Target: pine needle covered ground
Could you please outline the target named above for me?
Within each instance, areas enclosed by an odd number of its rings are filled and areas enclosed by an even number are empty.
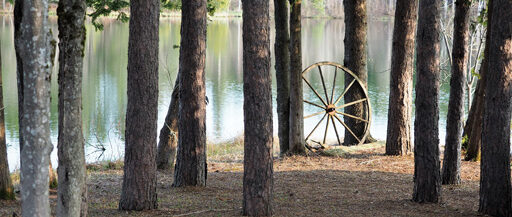
[[[458,186],[443,186],[442,204],[418,204],[411,202],[413,183],[414,160],[412,156],[400,157],[384,156],[384,144],[380,142],[361,146],[329,150],[324,154],[305,157],[276,158],[274,162],[274,216],[478,216],[479,162],[462,162],[462,184]],[[158,173],[158,210],[139,212],[117,211],[122,182],[122,162],[88,165],[89,216],[240,216],[242,203],[243,151],[242,141],[235,141],[232,143],[209,146],[209,155],[207,188],[173,188],[171,171]],[[12,216],[14,211],[20,215],[20,203],[19,199],[13,202],[0,201],[0,216]],[[51,191],[52,211],[55,212],[56,191]]]

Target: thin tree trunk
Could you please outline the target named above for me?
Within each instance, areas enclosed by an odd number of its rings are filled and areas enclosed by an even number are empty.
[[[206,153],[206,105],[205,72],[206,46],[207,16],[207,0],[190,0],[182,2],[181,42],[180,49],[179,88],[179,106],[178,127],[180,131],[178,136],[178,149],[175,173],[173,186],[177,187],[186,186],[205,186],[207,176]]]
[[[243,43],[244,117],[244,164],[243,191],[243,204],[242,211],[243,215],[254,216],[272,216],[273,168],[272,144],[273,140],[271,76],[270,69],[271,65],[270,46],[270,30],[269,1],[265,0],[243,0]]]
[[[17,0],[15,6],[15,47],[17,55],[18,75],[19,127],[20,144],[21,182],[22,216],[50,216],[48,184],[50,156],[53,147],[50,140],[50,83],[51,55],[52,51],[50,43],[51,37],[48,20],[48,2],[43,0],[25,1]]]
[[[3,101],[3,90],[2,73],[1,50],[0,51],[0,200],[14,200],[15,196],[10,174],[7,155],[7,148],[5,134],[5,120],[4,111],[5,109]]]
[[[417,35],[417,72],[416,95],[416,115],[414,136],[415,140],[414,161],[415,159],[414,182],[413,201],[421,203],[428,202],[436,203],[440,201],[441,191],[441,182],[439,150],[439,131],[438,127],[439,113],[439,107],[438,103],[439,95],[440,63],[439,57],[440,49],[440,1],[436,0],[422,0],[419,4],[419,15]]]
[[[350,70],[363,82],[365,86],[364,88],[367,88],[367,35],[367,7],[366,0],[343,0],[345,19],[345,35],[344,44],[345,48],[344,59],[344,66]],[[363,135],[366,127],[366,123],[362,121],[346,116],[344,116],[344,121],[354,134],[358,136]],[[367,113],[366,109],[362,103],[359,103],[345,108],[345,113],[360,117],[365,117]],[[344,95],[345,104],[351,102],[364,98],[364,93],[362,89],[358,88],[353,88]],[[353,136],[348,129],[345,129],[344,145],[355,145],[359,144],[358,139]],[[348,86],[353,80],[350,75],[346,72],[345,81],[345,85]],[[371,142],[376,141],[369,135],[368,135],[365,142]]]
[[[86,216],[87,212],[87,197],[84,140],[82,129],[82,79],[84,46],[86,34],[85,25],[85,17],[86,5],[84,0],[60,0],[57,11],[59,28],[59,74],[58,78],[59,88],[59,119],[58,152],[58,185],[57,216]]]
[[[289,148],[288,152],[291,154],[305,154],[304,126],[303,111],[303,96],[302,73],[302,64],[301,41],[301,0],[289,0],[291,9],[290,20],[290,98],[289,141]]]
[[[162,170],[168,170],[174,168],[175,161],[177,148],[178,132],[178,112],[179,106],[178,102],[179,88],[179,75],[175,82],[174,88],[172,94],[171,100],[165,120],[164,125],[160,131],[156,161],[157,165],[157,169]]]
[[[511,23],[512,19],[512,1],[508,0],[494,0],[488,6],[493,8],[492,20],[490,24],[490,29],[491,33],[489,53],[489,61],[485,102],[482,136],[481,177],[480,182],[480,197],[479,212],[494,216],[512,216],[511,194],[510,159],[510,137],[512,85],[512,27]]]
[[[276,35],[274,48],[275,50],[275,68],[276,72],[277,94],[278,131],[281,156],[288,152],[290,141],[289,137],[290,129],[290,52],[289,48],[290,44],[290,38],[288,30],[288,11],[287,0],[274,0],[275,12],[274,10],[275,18],[275,25]]]
[[[446,132],[446,137],[444,154],[442,178],[442,184],[460,184],[461,147],[463,130],[465,85],[467,65],[469,40],[469,16],[471,1],[465,0],[457,0],[455,4],[456,9],[455,13],[453,38],[452,61],[450,87],[450,93]]]
[[[414,65],[413,66],[418,4],[418,0],[398,0],[395,15],[394,31],[393,35],[391,75],[390,88],[388,122],[386,145],[386,155],[407,155],[411,150],[411,130],[412,98],[413,76]]]
[[[119,205],[119,210],[148,210],[157,208],[156,154],[157,117],[158,99],[158,64],[159,20],[160,0],[130,0],[130,19],[128,57],[128,99],[126,116],[125,149],[125,163],[122,190]]]

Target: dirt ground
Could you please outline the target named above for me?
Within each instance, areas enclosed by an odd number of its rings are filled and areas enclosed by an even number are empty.
[[[412,202],[414,160],[412,156],[400,157],[384,156],[384,145],[380,143],[356,148],[338,149],[330,152],[332,156],[291,157],[274,160],[274,216],[478,216],[479,162],[462,162],[462,184],[457,186],[443,186],[442,202],[438,204],[419,204]],[[171,188],[172,178],[170,171],[165,173],[158,172],[158,202],[159,206],[157,210],[141,212],[117,211],[122,181],[122,170],[118,168],[93,171],[89,171],[88,187],[89,191],[89,216],[240,216],[242,203],[242,181],[243,173],[242,156],[216,157],[209,160],[207,187]],[[14,212],[20,213],[20,199],[10,202],[0,201],[0,216],[12,216]],[[52,212],[55,208],[56,192],[51,191]]]

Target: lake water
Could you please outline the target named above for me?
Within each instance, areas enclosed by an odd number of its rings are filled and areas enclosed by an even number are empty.
[[[104,31],[97,31],[88,23],[85,53],[83,79],[83,123],[87,158],[88,162],[122,158],[124,150],[124,132],[126,103],[128,24],[106,19]],[[215,19],[208,24],[206,75],[207,94],[209,101],[207,108],[207,140],[214,143],[228,141],[243,134],[243,118],[242,23],[241,19]],[[368,44],[368,86],[373,114],[371,133],[375,138],[382,140],[386,139],[386,133],[389,85],[389,70],[391,62],[391,45],[393,26],[393,20],[369,21]],[[13,33],[12,16],[0,16],[0,32],[4,88],[4,98],[6,117],[6,134],[8,146],[8,157],[11,170],[19,167],[19,156],[15,56],[13,42]],[[343,62],[344,20],[306,19],[303,22],[303,68],[320,61]],[[161,20],[160,29],[160,69],[159,116],[158,127],[162,126],[170,100],[172,89],[178,68],[179,49],[173,47],[180,42],[180,20],[175,18]],[[56,166],[56,151],[58,119],[57,108],[57,67],[54,67],[52,76],[51,127],[51,137],[55,147],[52,153],[52,161]],[[440,141],[444,144],[444,132],[449,90],[447,79],[443,79],[440,97]],[[275,101],[275,79],[273,79],[274,115],[274,131],[277,135],[277,119]],[[51,27],[56,37],[58,31],[56,17],[51,17]],[[306,121],[306,130],[311,129],[317,122],[313,119]],[[314,113],[313,108],[305,105],[305,114]],[[335,134],[329,133],[328,141],[336,141]],[[98,147],[105,147],[105,152],[98,151]],[[333,75],[327,73],[326,77],[327,81]],[[305,99],[312,96],[305,92]]]

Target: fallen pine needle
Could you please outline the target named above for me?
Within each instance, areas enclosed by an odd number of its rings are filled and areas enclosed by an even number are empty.
[[[197,214],[208,212],[221,212],[233,210],[234,209],[210,209],[206,210],[196,211],[194,212],[181,214],[179,215],[175,215],[175,217],[183,216],[187,216]]]

